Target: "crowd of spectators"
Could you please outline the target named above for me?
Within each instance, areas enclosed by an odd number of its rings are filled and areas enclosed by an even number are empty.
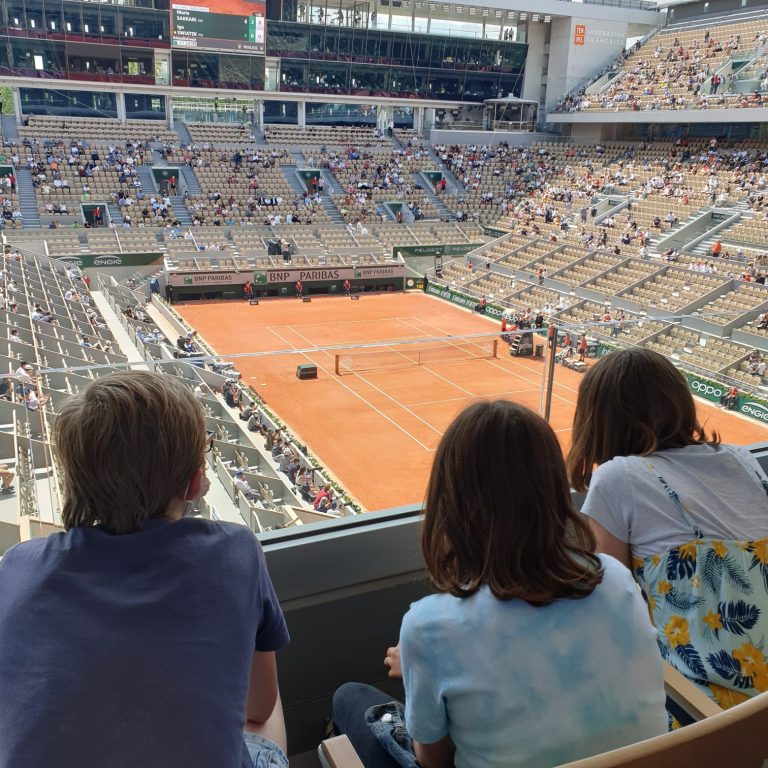
[[[589,88],[582,88],[564,97],[558,104],[557,111],[577,112],[587,110],[617,111],[622,110],[638,111],[680,109],[741,108],[761,107],[768,103],[768,70],[763,68],[751,73],[750,80],[759,83],[751,92],[740,90],[743,81],[737,69],[722,75],[725,62],[742,53],[751,59],[768,42],[768,33],[761,28],[752,36],[752,23],[744,23],[683,32],[663,32],[651,38],[645,46],[636,45],[615,76],[604,86],[588,93]]]

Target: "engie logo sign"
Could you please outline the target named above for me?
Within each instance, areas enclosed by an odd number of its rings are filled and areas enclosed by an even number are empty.
[[[575,25],[574,38],[574,45],[579,46],[584,46],[585,42],[586,32],[586,26],[581,24]]]
[[[747,401],[741,405],[740,409],[744,414],[765,422],[768,423],[768,406],[754,401]]]

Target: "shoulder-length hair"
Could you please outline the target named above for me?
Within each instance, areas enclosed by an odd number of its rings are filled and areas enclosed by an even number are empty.
[[[544,606],[559,598],[576,599],[586,597],[602,581],[602,565],[594,553],[596,542],[586,523],[573,506],[561,450],[554,432],[542,418],[522,406],[507,401],[477,402],[462,412],[447,429],[437,449],[427,491],[421,546],[433,586],[437,591],[467,598],[486,585],[498,600],[520,599],[536,606]]]
[[[169,376],[146,372],[123,372],[109,375],[91,383],[86,390],[66,400],[59,411],[53,429],[55,451],[62,471],[64,495],[62,518],[65,529],[97,526],[111,534],[124,534],[140,529],[145,520],[163,517],[172,498],[183,496],[193,475],[204,463],[206,437],[204,411],[191,390]]]
[[[573,424],[572,445],[567,461],[571,482],[576,490],[585,491],[590,483],[594,467],[618,456],[647,455],[656,451],[698,444],[718,445],[720,441],[716,431],[708,436],[698,420],[694,401],[684,377],[669,359],[653,351],[640,348],[631,348],[606,355],[588,370],[580,384]]]

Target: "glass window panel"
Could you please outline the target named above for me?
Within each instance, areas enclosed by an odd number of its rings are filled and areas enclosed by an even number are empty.
[[[62,5],[60,0],[46,0],[44,6],[45,26],[48,37],[56,38],[64,36],[64,21]]]
[[[25,23],[27,32],[30,36],[41,37],[45,37],[47,34],[42,0],[37,0],[34,2],[27,3],[25,17],[23,14],[20,20],[22,24],[22,30]],[[16,17],[14,13],[14,22]]]
[[[66,58],[63,43],[36,39],[11,39],[11,47],[14,67],[19,70],[19,74],[29,76],[38,76],[42,74],[47,74],[53,77],[63,77],[66,69]]]
[[[120,49],[116,46],[91,46],[80,43],[69,43],[67,47],[68,68],[75,78],[106,81],[112,80],[119,81],[121,72]]]
[[[87,6],[84,6],[82,14],[82,33],[89,38],[101,38],[99,14],[98,9],[93,9]]]
[[[66,36],[82,36],[82,29],[81,6],[75,3],[68,2],[63,5],[64,17],[64,29]]]
[[[352,60],[356,62],[366,62],[366,46],[367,30],[365,29],[356,28],[352,40]]]
[[[293,91],[302,91],[307,87],[308,81],[308,74],[307,65],[300,63],[283,61],[281,65],[281,69],[280,80],[281,78],[280,90]]]
[[[474,101],[481,101],[486,99],[499,98],[505,94],[501,93],[499,87],[499,78],[491,76],[485,76],[475,73],[467,73],[464,88],[464,99]]]
[[[220,55],[219,60],[220,83],[221,87],[237,89],[249,89],[251,81],[250,63],[247,57],[234,55]]]
[[[106,5],[100,6],[100,31],[103,39],[109,39],[117,41],[118,37],[118,32],[117,9]]]
[[[389,84],[390,67],[370,66],[357,67],[357,66],[352,69],[350,80],[350,92],[352,95],[365,96],[384,96],[388,94],[390,82]]]
[[[15,31],[21,31],[27,27],[26,13],[23,0],[10,0],[7,4],[7,23],[8,29]],[[42,23],[42,13],[40,13],[40,18]]]
[[[125,94],[125,105],[127,118],[132,119],[151,119],[164,120],[166,117],[166,112],[165,97],[151,94]]]
[[[116,94],[82,91],[61,91],[42,89],[20,88],[20,99],[22,107],[22,113],[26,115],[41,115],[96,117],[117,118]]]
[[[217,55],[212,53],[190,52],[188,56],[189,85],[196,87],[217,87],[219,80],[219,63]]]
[[[123,48],[122,53],[122,75],[130,79],[141,78],[153,78],[154,66],[153,54],[151,50],[137,50],[134,48]]]
[[[264,123],[273,123],[297,124],[298,120],[297,104],[295,102],[273,101],[264,101]]]
[[[310,33],[310,45],[309,50],[311,58],[322,58],[325,50],[325,29],[322,27],[313,27]]]
[[[324,93],[346,94],[349,89],[349,65],[344,63],[322,62],[311,62],[309,72],[309,90],[313,92]]]

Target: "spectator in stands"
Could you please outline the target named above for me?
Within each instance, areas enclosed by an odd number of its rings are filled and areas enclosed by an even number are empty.
[[[762,650],[750,644],[768,635],[768,480],[756,460],[744,449],[720,444],[718,434],[705,432],[698,419],[686,380],[668,358],[647,349],[633,348],[605,356],[587,372],[579,390],[573,425],[573,442],[568,461],[573,488],[589,492],[582,511],[589,517],[600,551],[612,555],[633,572],[648,601],[664,657],[725,707],[768,689],[768,666]]]
[[[21,398],[25,397],[27,392],[38,387],[34,375],[34,368],[28,361],[24,360],[19,365],[14,374],[17,383],[15,388],[17,395]]]
[[[246,479],[243,470],[238,470],[235,474],[233,481],[234,488],[247,499],[260,499],[260,494],[252,488]]]
[[[24,402],[25,407],[30,411],[38,411],[40,407],[45,405],[48,401],[48,398],[44,396],[39,397],[34,389],[29,389],[25,395]]]
[[[0,464],[0,479],[2,482],[2,486],[0,489],[0,493],[7,495],[14,493],[14,489],[12,484],[16,473],[5,464]]]
[[[661,665],[646,608],[629,574],[612,557],[594,555],[594,538],[572,503],[563,458],[554,432],[539,416],[515,403],[501,401],[476,403],[461,413],[446,431],[436,452],[427,492],[422,548],[433,589],[438,593],[414,603],[402,622],[399,645],[386,652],[391,677],[403,677],[406,701],[405,724],[412,743],[418,764],[433,766],[540,766],[561,764],[663,733],[667,729]],[[334,695],[333,720],[337,732],[346,732],[367,768],[417,764],[392,760],[382,746],[403,721],[403,706],[375,688],[349,683]],[[554,712],[567,712],[569,717],[551,720]]]
[[[332,500],[331,495],[332,491],[324,484],[320,484],[318,487],[318,491],[313,500],[313,507],[317,510],[325,498],[330,502]]]
[[[63,476],[64,499],[62,517],[66,531],[19,544],[5,553],[0,566],[0,765],[69,767],[108,764],[113,767],[174,765],[203,766],[287,765],[274,652],[288,643],[287,630],[258,541],[246,527],[190,517],[208,485],[204,472],[206,436],[203,410],[188,388],[167,376],[144,372],[126,372],[103,377],[61,405],[54,427],[54,442]]]

